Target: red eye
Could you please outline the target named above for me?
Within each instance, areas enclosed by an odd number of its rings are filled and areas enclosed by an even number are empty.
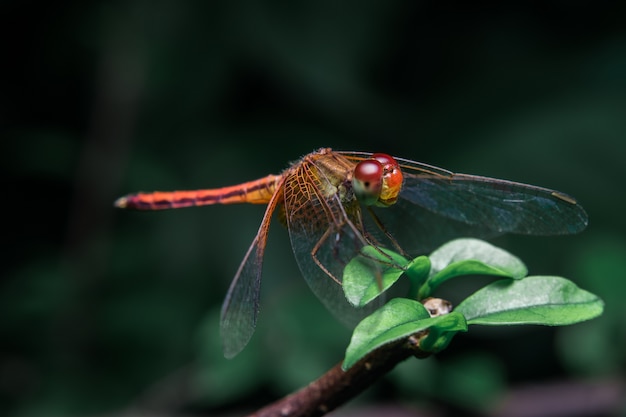
[[[383,179],[384,169],[382,164],[378,160],[372,159],[359,162],[355,168],[353,178],[353,189],[359,201],[366,205],[372,205],[377,202],[381,192],[383,184]]]
[[[381,153],[374,153],[371,158],[376,160],[380,162],[385,169],[386,169],[390,166],[397,167],[398,165],[397,161],[391,156],[387,154]]]
[[[357,164],[355,171],[355,177],[360,181],[369,184],[373,182],[380,182],[383,174],[383,167],[381,163],[375,160],[364,160]]]

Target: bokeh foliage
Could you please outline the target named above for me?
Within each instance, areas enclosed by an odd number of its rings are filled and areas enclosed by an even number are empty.
[[[132,1],[122,2],[6,2],[0,6],[5,56],[0,103],[5,199],[5,229],[0,296],[0,414],[15,416],[81,415],[139,407],[163,410],[215,410],[245,403],[252,407],[307,383],[341,359],[350,336],[308,292],[291,257],[286,233],[276,221],[268,244],[259,327],[251,345],[234,361],[223,360],[219,350],[217,311],[233,274],[255,233],[264,210],[260,207],[215,207],[158,213],[114,212],[111,202],[126,192],[222,186],[278,172],[291,161],[319,147],[387,152],[457,171],[517,180],[557,189],[576,196],[589,213],[590,226],[581,236],[553,238],[503,237],[497,243],[519,256],[534,274],[564,275],[606,300],[604,317],[572,328],[483,331],[455,339],[455,348],[427,361],[408,363],[368,395],[371,400],[399,398],[417,403],[434,399],[482,410],[509,387],[530,381],[623,375],[626,346],[623,295],[626,291],[626,218],[623,214],[626,143],[626,9],[606,2],[471,5],[433,2],[264,2]],[[456,389],[442,399],[436,387],[443,380]]]

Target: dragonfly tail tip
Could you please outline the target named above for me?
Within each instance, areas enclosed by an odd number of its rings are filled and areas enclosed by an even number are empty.
[[[114,206],[118,208],[125,208],[127,207],[128,201],[127,197],[120,197],[114,202]]]

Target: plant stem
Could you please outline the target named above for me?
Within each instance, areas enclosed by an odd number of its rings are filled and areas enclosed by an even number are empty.
[[[423,357],[428,356],[418,348],[417,339],[413,337],[383,346],[363,358],[347,371],[342,370],[341,363],[336,365],[318,379],[307,386],[253,413],[248,417],[306,417],[321,416],[333,410],[359,394],[392,369],[400,362],[411,356]]]

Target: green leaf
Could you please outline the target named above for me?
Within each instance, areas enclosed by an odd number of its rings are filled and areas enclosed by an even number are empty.
[[[447,347],[453,336],[459,331],[467,331],[467,323],[465,317],[459,313],[454,311],[448,314],[431,318],[432,323],[430,326],[428,335],[421,341],[419,346],[423,351],[436,353]]]
[[[418,301],[402,298],[397,298],[391,300],[385,305],[359,323],[354,330],[351,341],[346,351],[346,356],[342,366],[344,370],[348,369],[364,356],[383,345],[408,337],[420,331],[428,329],[434,326],[439,326],[441,330],[458,331],[466,329],[465,319],[460,314],[450,318],[453,314],[431,318],[422,304]]]
[[[466,317],[468,324],[499,325],[528,324],[536,324],[554,326],[567,325],[595,318],[602,313],[604,304],[600,298],[593,294],[578,287],[572,282],[562,277],[550,276],[532,276],[518,281],[502,280],[492,283],[474,293],[457,306],[456,311],[461,313]]]
[[[504,250],[479,239],[466,238],[450,241],[431,253],[430,258],[432,266],[430,276],[439,275],[452,264],[459,261],[474,260],[500,271],[507,276],[518,279],[527,275],[527,269],[523,262],[515,256]]]
[[[430,317],[428,312],[420,302],[403,298],[395,298],[369,316],[362,320],[354,329],[351,341],[346,351],[346,356],[342,366],[344,370],[349,368],[369,352],[385,344],[413,334],[424,329],[422,321]]]
[[[481,240],[469,239],[457,239],[445,244],[432,253],[430,257],[431,267],[429,278],[419,291],[418,298],[422,299],[430,295],[442,283],[454,277],[465,275],[488,275],[501,276],[516,279],[520,279],[527,275],[527,268],[520,259],[506,251]]]
[[[426,256],[420,256],[410,261],[407,266],[405,272],[410,281],[411,285],[409,292],[409,298],[418,298],[417,295],[420,287],[426,280],[428,278],[431,267],[430,259]]]
[[[346,297],[351,304],[357,307],[362,307],[371,301],[394,284],[404,272],[405,267],[410,263],[407,259],[398,254],[386,249],[369,246],[364,247],[359,255],[352,259],[344,269],[343,276],[343,287]]]

